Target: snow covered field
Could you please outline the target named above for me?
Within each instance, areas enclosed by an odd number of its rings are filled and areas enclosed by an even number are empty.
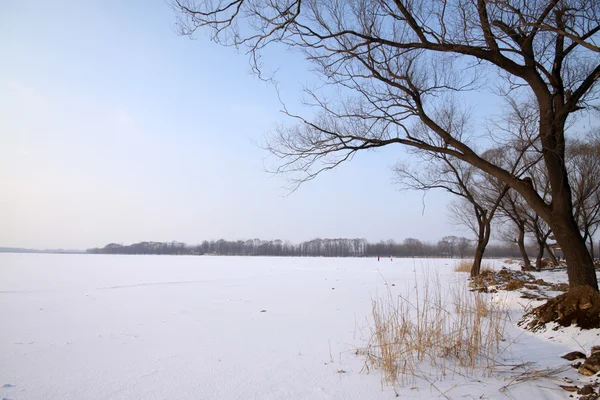
[[[452,376],[440,381],[417,380],[410,388],[393,388],[382,383],[380,372],[360,373],[365,359],[354,352],[365,345],[370,335],[371,299],[393,292],[409,291],[424,269],[437,271],[442,281],[463,284],[468,275],[453,272],[454,260],[372,259],[147,256],[0,254],[0,399],[379,399],[404,398],[501,399],[507,398],[552,399],[569,398],[554,380],[536,380],[498,390],[512,381],[509,374],[487,378]],[[597,335],[570,331],[532,335],[511,324],[507,327],[508,341],[516,340],[507,353],[509,360],[532,361],[540,368],[566,365],[560,354],[599,342]],[[529,302],[511,294],[505,295],[515,318]],[[559,377],[578,378],[575,370],[570,368]]]

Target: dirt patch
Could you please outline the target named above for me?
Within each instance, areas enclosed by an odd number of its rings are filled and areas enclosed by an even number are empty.
[[[600,328],[600,295],[588,286],[579,286],[569,290],[568,292],[551,299],[545,304],[536,308],[524,315],[518,324],[530,330],[535,331],[540,329],[550,322],[555,322],[562,326],[575,325],[583,329],[589,329]]]
[[[543,258],[541,261],[541,268],[544,269],[551,269],[555,267],[557,267],[556,266],[550,258]]]
[[[568,284],[561,283],[557,284],[547,282],[542,279],[536,279],[531,273],[503,268],[499,272],[489,271],[484,271],[478,276],[471,279],[470,285],[473,291],[484,292],[490,292],[491,285],[498,290],[506,290],[510,291],[519,290],[525,287],[530,290],[540,291],[540,287],[547,290],[566,292],[568,289]],[[546,298],[548,296],[536,296]]]
[[[534,300],[539,301],[545,301],[549,299],[549,297],[541,295],[537,293],[526,292],[522,292],[521,296],[520,297],[524,299]]]
[[[549,287],[551,290],[556,291],[566,292],[569,290],[569,286],[568,283],[552,283],[554,284],[550,284]]]
[[[535,266],[529,265],[522,265],[521,268],[522,271],[538,271],[538,270]]]
[[[495,286],[502,289],[504,289],[499,286],[507,284],[512,280],[516,280],[526,282],[533,281],[535,278],[529,273],[502,268],[499,272],[489,271],[484,271],[478,276],[471,279],[470,285],[474,290],[487,292],[487,289],[491,286]]]
[[[524,287],[525,285],[525,281],[518,279],[512,279],[502,287],[502,289],[510,291],[518,290]]]

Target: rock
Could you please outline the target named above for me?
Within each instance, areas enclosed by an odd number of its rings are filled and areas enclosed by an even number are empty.
[[[577,359],[586,359],[586,355],[581,352],[577,351],[574,351],[561,356],[561,358],[571,361],[573,361]]]
[[[596,352],[586,359],[586,361],[578,368],[579,372],[586,376],[590,376],[594,375],[600,371],[600,352]]]
[[[588,395],[594,393],[594,388],[590,385],[586,385],[577,391],[578,394],[584,395]]]
[[[582,364],[583,365],[579,366],[578,371],[580,374],[587,376],[592,376],[596,373],[595,372],[589,369],[584,365]]]

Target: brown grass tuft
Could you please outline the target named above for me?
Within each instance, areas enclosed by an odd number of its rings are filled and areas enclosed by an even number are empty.
[[[473,264],[473,260],[466,259],[462,259],[457,262],[454,267],[454,272],[465,272],[470,273]],[[491,263],[487,262],[482,262],[481,267],[480,273],[482,274],[490,272],[493,273],[493,267]]]
[[[484,274],[488,275],[489,274],[494,274],[494,272],[495,272],[492,264],[488,262],[482,262],[480,273],[480,274]]]
[[[502,289],[509,291],[519,290],[525,286],[525,281],[518,279],[510,279],[507,284],[503,286]]]
[[[365,370],[377,368],[382,371],[384,380],[392,384],[405,385],[413,381],[415,377],[422,377],[425,368],[436,374],[436,380],[450,373],[471,374],[480,369],[489,370],[495,365],[500,348],[500,343],[503,339],[507,313],[504,304],[496,303],[489,296],[470,292],[463,282],[457,281],[447,290],[443,290],[438,275],[426,274],[425,282],[418,282],[411,296],[394,296],[390,293],[384,298],[379,298],[372,301],[373,328],[369,346],[359,352],[366,356]]]
[[[465,272],[469,273],[471,270],[473,264],[473,260],[463,259],[459,261],[455,264],[454,271],[457,272]]]

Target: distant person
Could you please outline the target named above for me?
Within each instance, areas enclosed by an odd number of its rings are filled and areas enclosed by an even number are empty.
[[[380,261],[380,256],[378,254],[377,260]]]
[[[392,255],[390,255],[390,260],[392,263],[393,260]]]

